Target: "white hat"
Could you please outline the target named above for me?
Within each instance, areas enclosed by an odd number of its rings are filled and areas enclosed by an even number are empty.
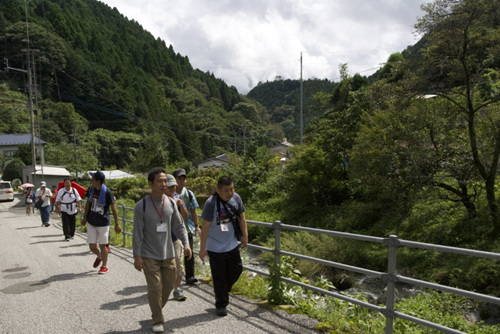
[[[46,182],[45,181],[41,181],[40,186],[46,186]]]
[[[175,185],[176,186],[178,185],[173,175],[169,174],[167,174],[167,186],[170,187]]]

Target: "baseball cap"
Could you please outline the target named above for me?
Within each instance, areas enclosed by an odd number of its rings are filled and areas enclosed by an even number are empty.
[[[169,174],[167,174],[167,186],[170,187],[175,185],[176,187],[177,185],[177,183],[173,175]]]
[[[41,181],[40,186],[46,186],[46,182],[45,181]]]
[[[174,177],[177,178],[181,176],[186,176],[186,171],[183,169],[176,169],[173,174]]]
[[[105,182],[105,177],[104,173],[100,172],[102,171],[97,171],[95,172],[91,172],[89,173],[91,177],[93,177],[95,180],[103,182],[104,180]]]

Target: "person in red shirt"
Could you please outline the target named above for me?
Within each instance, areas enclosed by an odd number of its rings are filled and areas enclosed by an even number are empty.
[[[50,209],[50,211],[51,213],[56,212],[55,203],[56,205],[56,199],[58,191],[56,185],[53,185],[52,188],[52,192],[53,196],[50,200],[51,211]]]

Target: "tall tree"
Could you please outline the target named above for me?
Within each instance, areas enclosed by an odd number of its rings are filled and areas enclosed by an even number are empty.
[[[426,87],[431,87],[432,92],[450,101],[459,113],[463,115],[467,125],[470,149],[475,167],[484,182],[495,235],[500,234],[500,213],[495,193],[495,184],[500,154],[500,115],[499,111],[500,91],[498,82],[500,58],[500,28],[499,23],[500,0],[437,0],[432,3],[421,6],[426,13],[416,24],[417,30],[428,38],[430,46],[424,50]]]

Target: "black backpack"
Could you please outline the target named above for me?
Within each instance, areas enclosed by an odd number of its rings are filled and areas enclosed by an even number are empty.
[[[60,201],[62,206],[64,204],[69,209],[67,210],[72,210],[72,207],[73,203],[76,203],[76,195],[75,188],[72,188],[72,192],[74,197],[74,201],[67,203],[63,203],[62,201],[65,195],[68,194],[68,193],[64,187],[64,189],[65,193],[61,196]]]

